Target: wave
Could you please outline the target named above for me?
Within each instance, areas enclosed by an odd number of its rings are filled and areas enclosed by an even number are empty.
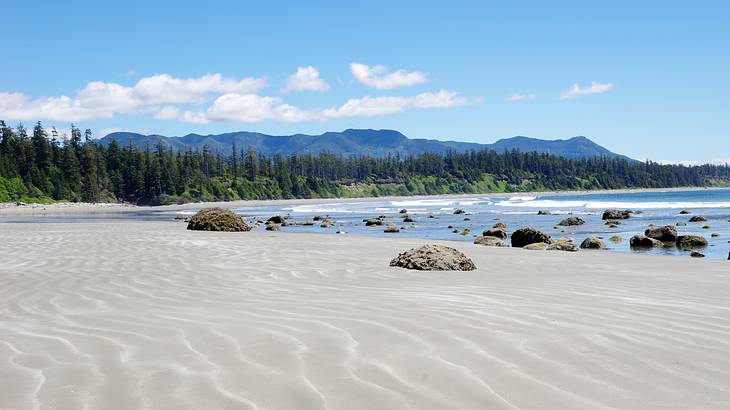
[[[515,200],[511,199],[498,202],[494,205],[505,207],[557,208],[573,208],[596,209],[609,209],[613,208],[626,209],[659,209],[712,208],[730,208],[730,202],[639,202],[617,201],[585,201],[567,200],[563,201],[559,200]]]

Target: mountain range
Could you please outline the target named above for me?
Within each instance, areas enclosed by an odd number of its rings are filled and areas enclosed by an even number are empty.
[[[297,134],[284,136],[277,136],[245,131],[210,135],[189,134],[181,137],[170,137],[159,135],[146,135],[129,132],[115,132],[107,135],[99,141],[105,145],[115,139],[120,146],[132,144],[139,147],[154,146],[161,142],[166,146],[176,150],[202,150],[206,145],[211,151],[230,152],[234,142],[239,150],[251,147],[257,152],[265,155],[316,154],[326,150],[337,154],[358,156],[363,155],[377,156],[418,154],[427,152],[440,153],[451,151],[463,152],[470,150],[493,150],[500,152],[516,149],[525,152],[533,152],[547,153],[571,159],[594,157],[614,157],[629,158],[611,151],[582,136],[561,140],[546,140],[519,136],[501,139],[491,144],[423,139],[412,139],[395,130],[349,129],[341,132],[327,132],[320,135]]]

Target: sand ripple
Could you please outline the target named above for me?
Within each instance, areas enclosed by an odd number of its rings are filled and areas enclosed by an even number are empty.
[[[2,224],[0,235],[0,408],[37,409],[124,409],[151,408],[174,409],[413,409],[710,408],[726,407],[730,400],[730,272],[726,262],[596,253],[562,254],[456,245],[474,259],[480,270],[454,273],[414,272],[386,267],[390,257],[422,240],[367,238],[275,233],[221,234],[185,231],[182,224],[149,222],[73,224]]]

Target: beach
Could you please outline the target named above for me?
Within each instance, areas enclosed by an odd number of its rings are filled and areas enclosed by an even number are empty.
[[[419,238],[272,232],[219,233],[187,231],[183,222],[101,220],[85,223],[2,223],[0,231],[0,408],[29,409],[33,408],[318,409],[416,409],[722,408],[730,401],[730,272],[726,261],[589,251],[575,253],[484,247],[458,241],[436,241]],[[427,243],[443,244],[462,250],[478,268],[468,272],[418,272],[387,266],[399,252]]]

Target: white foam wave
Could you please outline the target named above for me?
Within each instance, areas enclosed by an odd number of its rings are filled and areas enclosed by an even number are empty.
[[[510,199],[496,203],[497,206],[510,207],[552,208],[574,208],[597,209],[609,209],[613,208],[626,209],[669,209],[730,208],[730,202],[636,202],[614,201],[572,201],[568,200],[564,201],[556,200],[531,200],[533,201],[518,200],[518,201]]]

